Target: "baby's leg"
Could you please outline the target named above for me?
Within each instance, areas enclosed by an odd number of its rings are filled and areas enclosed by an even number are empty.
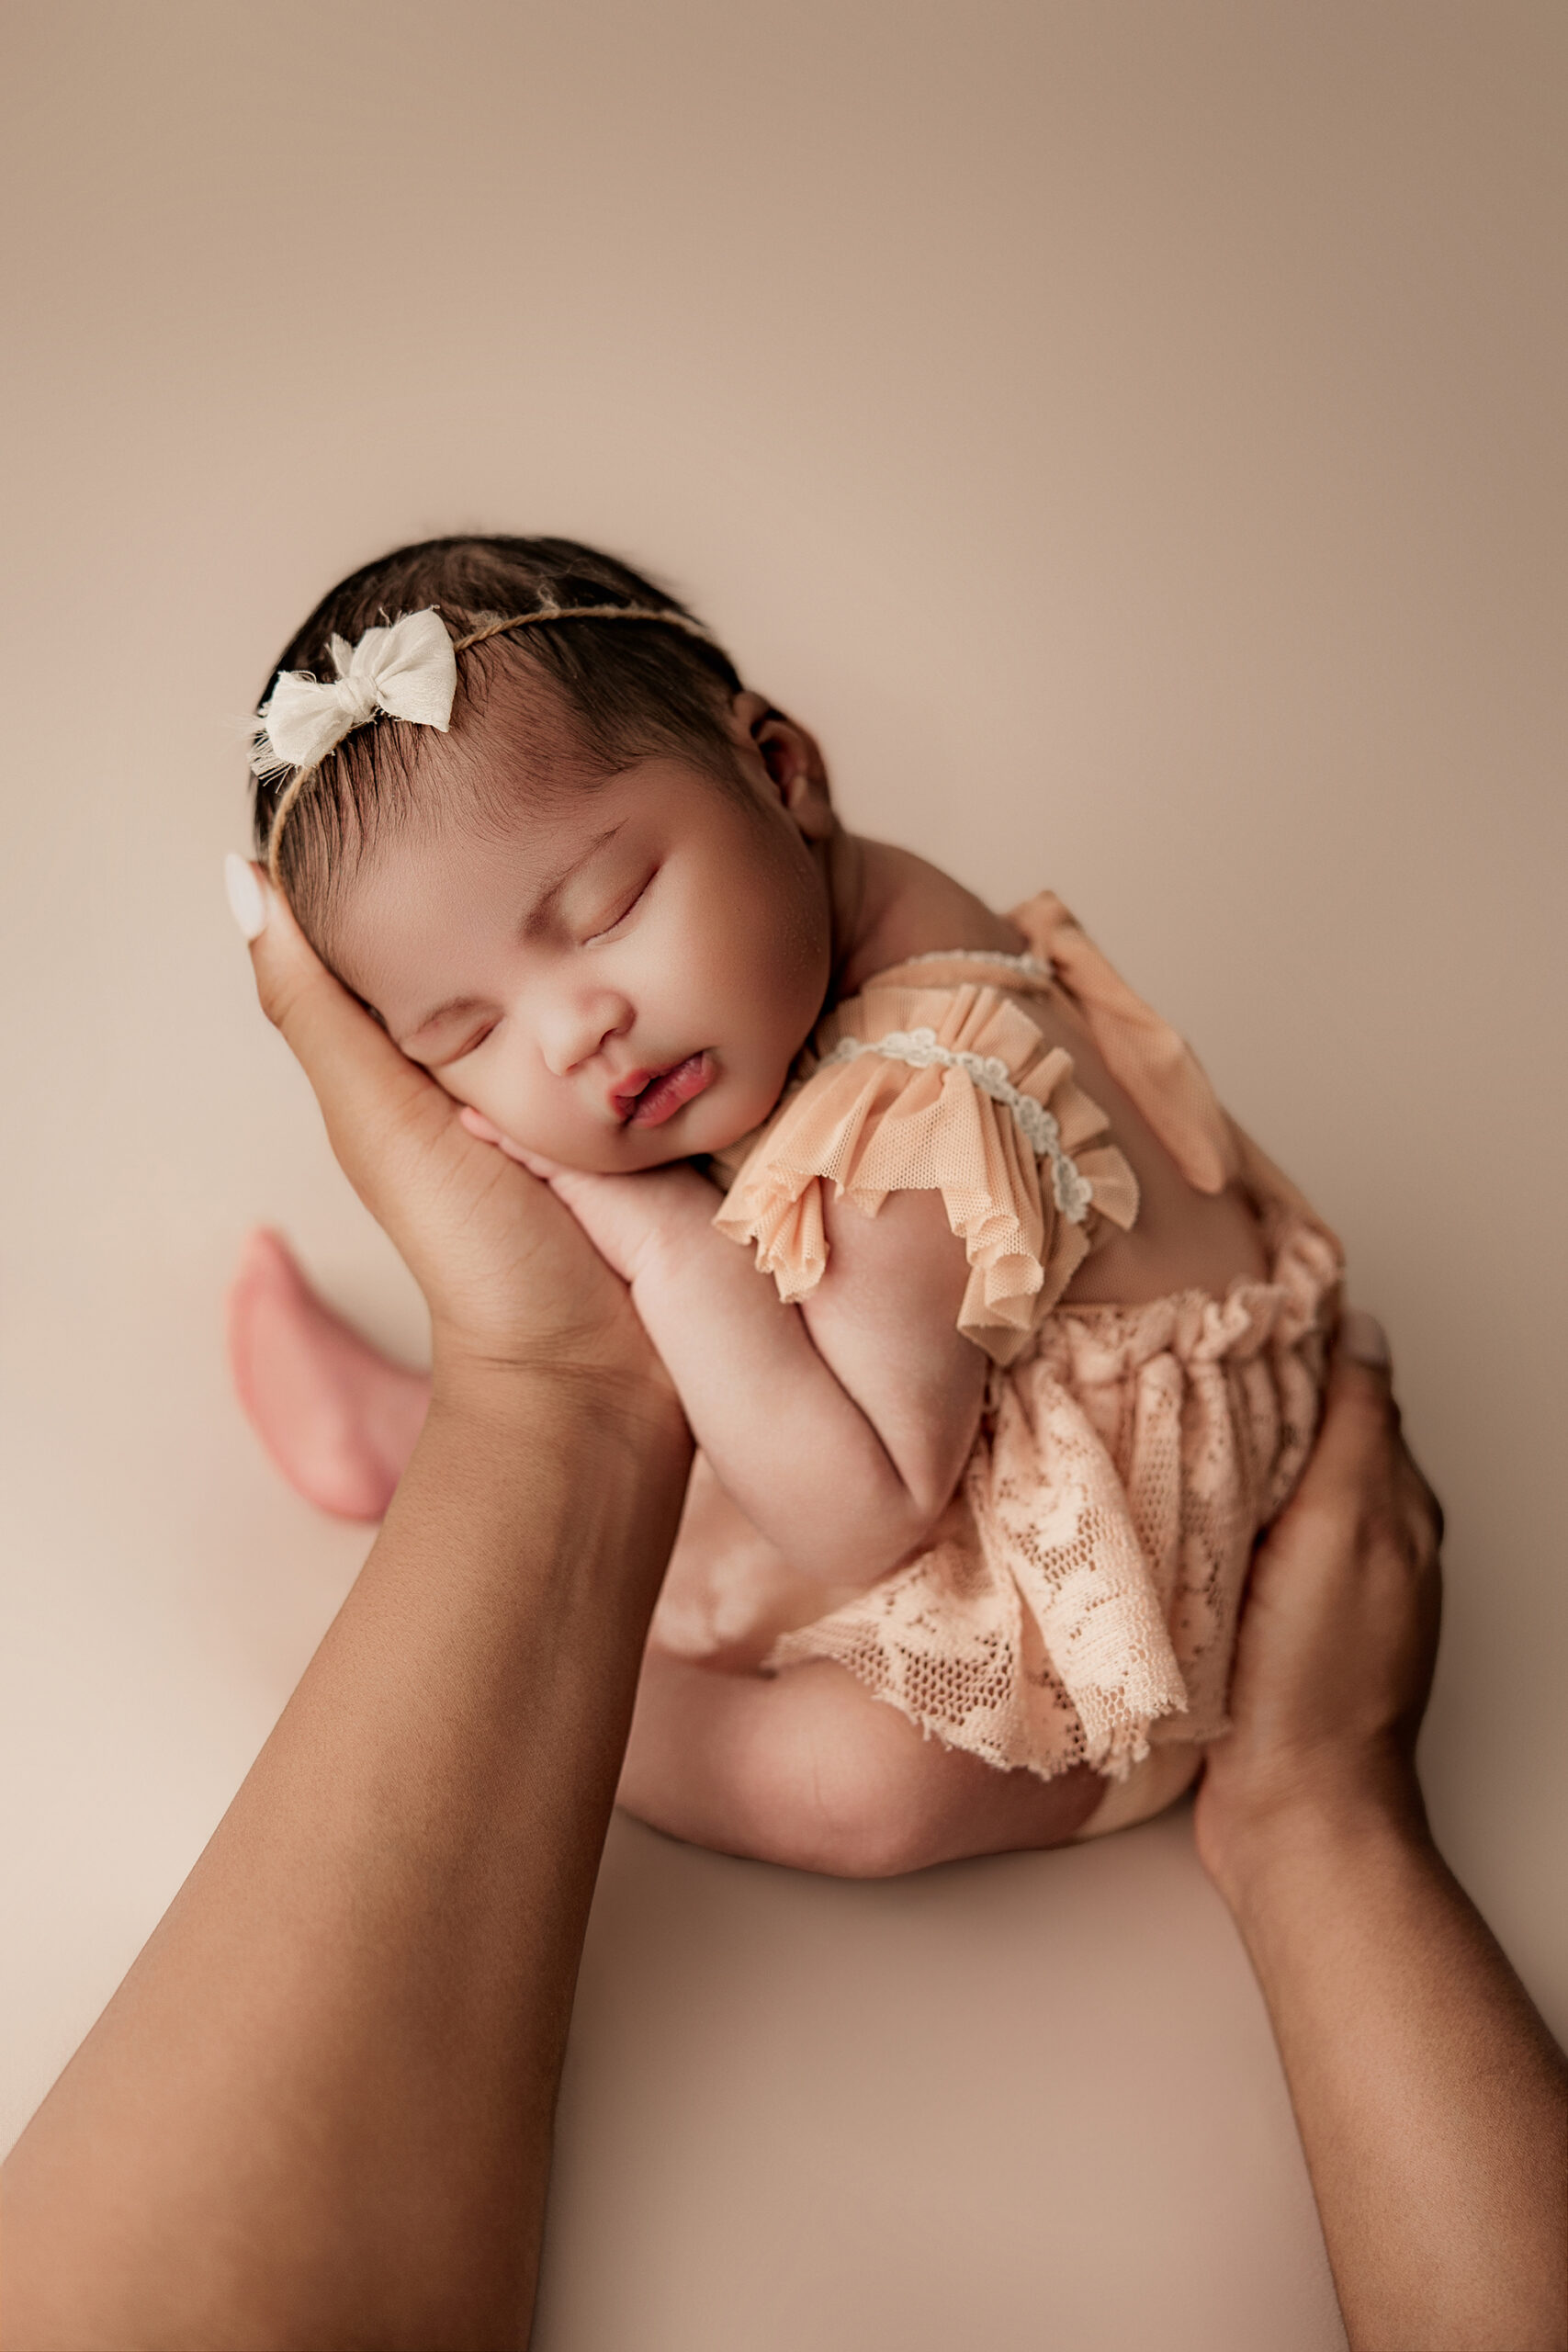
[[[882,1878],[976,1854],[1054,1846],[1069,1840],[1097,1805],[1104,1784],[1086,1767],[1045,1782],[1026,1770],[1003,1771],[928,1738],[897,1709],[871,1698],[844,1669],[827,1660],[797,1665],[773,1678],[716,1671],[651,1647],[645,1661],[619,1799],[627,1810],[671,1835],[719,1850],[840,1876]]]
[[[372,1348],[316,1295],[279,1236],[261,1229],[247,1238],[228,1301],[228,1340],[232,1377],[242,1406],[267,1452],[296,1490],[320,1509],[348,1519],[369,1521],[382,1517],[423,1427],[429,1401],[429,1378],[397,1364]]]

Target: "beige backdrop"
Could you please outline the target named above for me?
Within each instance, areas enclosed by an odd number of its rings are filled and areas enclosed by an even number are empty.
[[[261,1462],[226,1392],[219,1297],[244,1227],[279,1221],[332,1292],[386,1337],[418,1347],[418,1302],[330,1163],[302,1081],[256,1014],[218,876],[244,824],[238,729],[276,650],[325,583],[391,542],[458,526],[578,534],[663,570],[700,602],[758,681],[822,733],[852,820],[925,851],[1003,903],[1049,882],[1199,1044],[1228,1100],[1345,1232],[1358,1292],[1390,1321],[1413,1431],[1450,1510],[1449,1619],[1425,1768],[1442,1842],[1560,2030],[1566,2022],[1560,1355],[1563,1340],[1562,246],[1567,20],[1551,0],[555,0],[555,5],[12,5],[5,85],[13,390],[5,597],[6,1200],[6,1938],[0,2140],[15,2132],[122,1972],[228,1801],[355,1568],[363,1535],[314,1520]],[[843,1887],[699,1855],[625,1826],[613,1838],[572,2043],[540,2335],[549,2352],[920,2352],[942,2344],[1313,2351],[1342,2341],[1267,2026],[1180,1815],[1095,1849],[962,1867],[897,1887]]]

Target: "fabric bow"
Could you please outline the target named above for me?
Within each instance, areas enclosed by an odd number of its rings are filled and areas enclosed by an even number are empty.
[[[452,641],[438,611],[427,608],[366,632],[353,648],[335,635],[330,644],[337,678],[322,683],[302,672],[279,672],[271,697],[259,713],[251,766],[262,777],[288,766],[300,771],[313,766],[352,730],[379,712],[446,731],[456,692],[457,668]]]

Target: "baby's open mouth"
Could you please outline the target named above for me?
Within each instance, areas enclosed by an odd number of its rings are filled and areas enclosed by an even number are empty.
[[[632,1073],[630,1081],[617,1090],[614,1099],[625,1125],[659,1125],[707,1088],[714,1075],[712,1061],[703,1050],[660,1072],[650,1074]]]

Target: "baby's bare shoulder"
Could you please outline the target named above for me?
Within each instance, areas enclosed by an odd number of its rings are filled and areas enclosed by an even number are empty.
[[[1017,928],[954,878],[913,854],[887,844],[861,842],[865,876],[861,918],[842,969],[840,994],[852,995],[870,978],[918,956],[950,950],[1019,953],[1026,944]]]

